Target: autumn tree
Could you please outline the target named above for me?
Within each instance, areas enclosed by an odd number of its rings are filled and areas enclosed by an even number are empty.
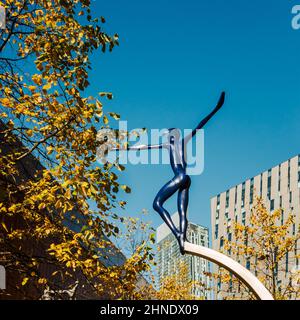
[[[189,279],[188,270],[188,266],[184,261],[180,261],[177,268],[172,275],[167,276],[163,278],[160,284],[159,288],[155,293],[155,298],[159,300],[198,300],[202,298],[200,298],[194,294],[195,287],[203,288],[203,284],[197,282]]]
[[[130,193],[128,186],[119,185],[117,172],[125,168],[116,164],[107,163],[101,167],[96,160],[96,149],[105,142],[96,139],[98,129],[109,128],[110,117],[119,120],[119,114],[103,112],[102,98],[112,99],[112,93],[101,92],[99,97],[87,96],[85,91],[89,85],[88,71],[91,67],[90,56],[99,49],[103,52],[112,50],[118,43],[118,35],[109,35],[103,31],[104,17],[92,17],[90,0],[7,0],[0,3],[6,10],[6,28],[0,31],[0,92],[1,144],[0,173],[2,193],[0,200],[0,226],[1,250],[11,253],[7,267],[20,275],[19,289],[27,285],[56,292],[61,291],[65,284],[72,287],[78,279],[89,284],[95,294],[121,298],[134,296],[136,276],[148,267],[149,249],[146,243],[142,243],[123,264],[105,267],[103,262],[114,249],[108,237],[118,237],[120,217],[112,212],[118,206],[124,207],[125,202],[117,200],[117,194],[121,188]],[[24,164],[33,163],[36,159],[42,166],[28,180],[22,176]],[[51,274],[46,277],[41,273],[41,265],[51,265]],[[44,248],[42,254],[25,248],[29,246]],[[22,221],[16,225],[12,221]]]
[[[156,265],[157,265],[155,257],[155,230],[152,226],[152,222],[147,220],[148,218],[148,211],[144,209],[137,217],[125,216],[120,218],[122,222],[122,226],[120,229],[120,234],[114,238],[114,243],[120,251],[121,251],[127,256],[133,256],[140,248],[144,248],[145,252],[147,252],[147,258],[144,262],[144,268],[140,269],[136,285],[134,299],[153,299],[155,296],[155,281],[154,270]]]
[[[275,299],[295,299],[300,298],[300,271],[296,268],[298,260],[300,257],[298,244],[300,237],[300,232],[296,228],[295,219],[295,215],[291,213],[284,215],[283,209],[279,209],[271,212],[267,210],[262,197],[257,197],[252,209],[248,224],[235,223],[231,228],[231,232],[233,236],[232,240],[224,238],[224,245],[223,250],[225,254],[230,255],[235,260],[245,265],[249,270],[255,274],[271,293]],[[220,293],[223,298],[228,299],[255,299],[253,293],[242,283],[236,278],[220,267],[219,271],[213,275],[216,285],[215,292]]]

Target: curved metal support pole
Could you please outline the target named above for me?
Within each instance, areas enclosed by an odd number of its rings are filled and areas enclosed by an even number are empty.
[[[253,292],[257,299],[262,300],[275,300],[270,293],[262,283],[247,269],[237,262],[223,254],[219,252],[206,247],[196,245],[185,241],[184,246],[184,251],[189,254],[198,256],[206,259],[226,269],[232,273],[250,288]]]

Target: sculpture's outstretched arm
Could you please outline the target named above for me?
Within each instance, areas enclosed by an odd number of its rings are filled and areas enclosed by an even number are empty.
[[[220,110],[224,103],[225,99],[225,92],[222,92],[218,102],[216,106],[212,112],[202,120],[194,130],[188,135],[184,138],[184,142],[186,143],[198,132],[196,131],[202,129],[209,120]]]
[[[109,150],[114,151],[121,150],[119,151],[141,150],[156,149],[160,149],[164,147],[164,145],[163,144],[159,144],[157,145],[138,145],[123,147],[116,147]]]

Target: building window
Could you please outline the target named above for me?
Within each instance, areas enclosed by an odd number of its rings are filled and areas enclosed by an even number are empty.
[[[280,196],[280,204],[279,205],[281,209],[282,207],[282,196]]]
[[[244,212],[246,211],[242,212],[242,224],[245,225],[246,223],[246,212]]]
[[[263,180],[263,176],[261,173],[260,178],[260,195],[262,198],[262,194]]]
[[[271,196],[271,187],[272,181],[271,170],[268,170],[268,176],[267,191],[267,196],[269,200]]]
[[[235,204],[237,204],[237,185],[235,188]]]
[[[218,229],[219,225],[217,223],[215,226],[215,239],[218,239]]]
[[[252,177],[250,184],[250,204],[254,203],[253,202],[253,198],[254,188],[254,180]]]
[[[292,230],[294,236],[296,233],[296,226],[294,222],[293,225],[293,232]]]
[[[244,207],[245,201],[245,183],[242,184],[242,189],[241,202],[241,206]]]
[[[248,257],[246,263],[246,267],[249,271],[251,267],[250,263],[250,259]]]
[[[218,195],[217,198],[217,209],[221,208],[220,207],[220,195]]]
[[[191,232],[191,242],[194,243],[195,243],[195,236],[194,232]]]
[[[271,177],[271,169],[269,169],[268,172],[268,177]]]
[[[289,270],[288,265],[289,267],[289,254],[290,253],[286,252],[286,262],[285,271],[287,274]]]
[[[290,189],[290,175],[291,173],[290,160],[288,162],[288,189]]]
[[[285,224],[284,223],[284,210],[281,210],[281,225]]]
[[[218,283],[217,288],[218,286],[218,291],[222,290],[221,289],[221,279],[218,279]]]
[[[273,211],[274,209],[274,199],[272,199],[270,203],[270,210]]]
[[[229,191],[230,190],[226,191],[226,208],[229,207]]]
[[[280,191],[281,187],[281,165],[279,165],[278,180],[278,191]]]
[[[228,241],[232,241],[232,233],[229,233],[228,236]]]
[[[248,246],[248,235],[247,237],[244,233],[244,244],[247,248]]]
[[[222,236],[220,239],[220,248],[222,248],[224,244],[224,239]]]

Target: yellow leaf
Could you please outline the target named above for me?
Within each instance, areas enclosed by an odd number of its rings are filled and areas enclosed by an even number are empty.
[[[116,120],[120,120],[120,115],[116,113],[112,112],[111,112],[108,114]]]
[[[124,185],[121,185],[121,187],[126,193],[130,193],[131,191],[131,190],[128,186]]]
[[[103,116],[103,120],[104,124],[108,124],[109,121],[108,120],[107,116]]]
[[[53,152],[54,148],[53,146],[49,146],[45,149],[47,149],[47,154],[49,155]]]
[[[8,98],[5,98],[1,99],[1,102],[3,106],[8,106],[10,104],[10,100]]]
[[[4,229],[8,232],[9,232],[4,222],[1,223]]]
[[[108,92],[101,92],[98,94],[102,97],[106,96],[110,101],[113,97],[112,93]]]
[[[42,83],[42,79],[40,75],[36,74],[32,76],[32,80],[38,85],[41,85]]]
[[[28,283],[29,278],[24,278],[22,282],[22,286],[26,285],[27,281]]]
[[[40,203],[38,207],[38,209],[42,210],[43,209],[47,206],[46,205],[45,203]]]
[[[47,284],[47,279],[43,278],[40,278],[38,281],[39,284]]]
[[[103,106],[101,102],[98,101],[100,100],[96,100],[96,104],[97,108],[100,108],[98,109],[102,110],[102,106]]]
[[[43,86],[43,90],[49,90],[51,87],[52,86],[51,83],[47,83],[47,84]]]

